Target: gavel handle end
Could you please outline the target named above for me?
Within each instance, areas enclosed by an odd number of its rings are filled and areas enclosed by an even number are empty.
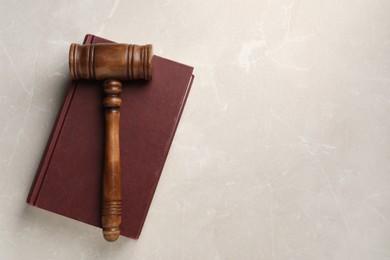
[[[102,208],[102,220],[103,234],[104,238],[106,241],[113,242],[117,240],[121,232],[120,233],[121,215],[121,202],[119,201],[103,201]]]
[[[103,235],[105,240],[109,242],[113,242],[117,240],[119,237],[120,233],[120,229],[118,228],[103,228]]]

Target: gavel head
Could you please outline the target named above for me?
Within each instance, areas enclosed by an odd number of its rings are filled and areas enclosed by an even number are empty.
[[[72,80],[83,79],[102,80],[106,79],[129,80],[143,79],[148,80],[152,78],[152,45],[139,45],[123,44],[109,43],[80,45],[72,43],[70,47],[69,56],[69,66]]]

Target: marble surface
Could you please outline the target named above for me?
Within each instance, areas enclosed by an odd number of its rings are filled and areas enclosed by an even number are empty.
[[[340,0],[176,1],[64,1],[9,1],[1,0],[0,17],[0,165],[1,169],[0,258],[7,259],[276,259],[322,260],[327,259],[381,260],[390,259],[390,80],[390,0]],[[80,41],[87,32],[120,42],[153,43],[156,54],[194,66],[196,77],[142,234],[138,241],[122,238],[115,243],[105,243],[99,229],[26,205],[25,200],[69,81],[67,58],[69,43]]]

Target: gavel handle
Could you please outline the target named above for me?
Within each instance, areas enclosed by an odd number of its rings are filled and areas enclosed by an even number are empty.
[[[119,124],[120,126],[120,113],[119,109],[121,105],[121,99],[119,96],[122,90],[122,85],[120,81],[114,80],[106,80],[104,83],[104,90],[105,96],[103,103],[105,110],[106,131],[105,148],[105,157],[103,179],[102,202],[102,207],[101,216],[103,231],[103,235],[106,240],[112,242],[118,239],[120,234],[121,214],[121,184],[120,161]]]

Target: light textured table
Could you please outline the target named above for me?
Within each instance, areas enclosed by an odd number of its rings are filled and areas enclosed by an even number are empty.
[[[386,0],[218,1],[13,1],[1,0],[0,17],[0,142],[1,192],[0,259],[229,259],[366,260],[390,259],[390,3]],[[156,54],[194,66],[196,77],[184,112],[140,239],[136,241],[122,238],[116,243],[105,243],[99,229],[26,205],[25,200],[69,81],[67,58],[69,43],[80,41],[87,32],[120,42],[139,43],[153,43]]]

